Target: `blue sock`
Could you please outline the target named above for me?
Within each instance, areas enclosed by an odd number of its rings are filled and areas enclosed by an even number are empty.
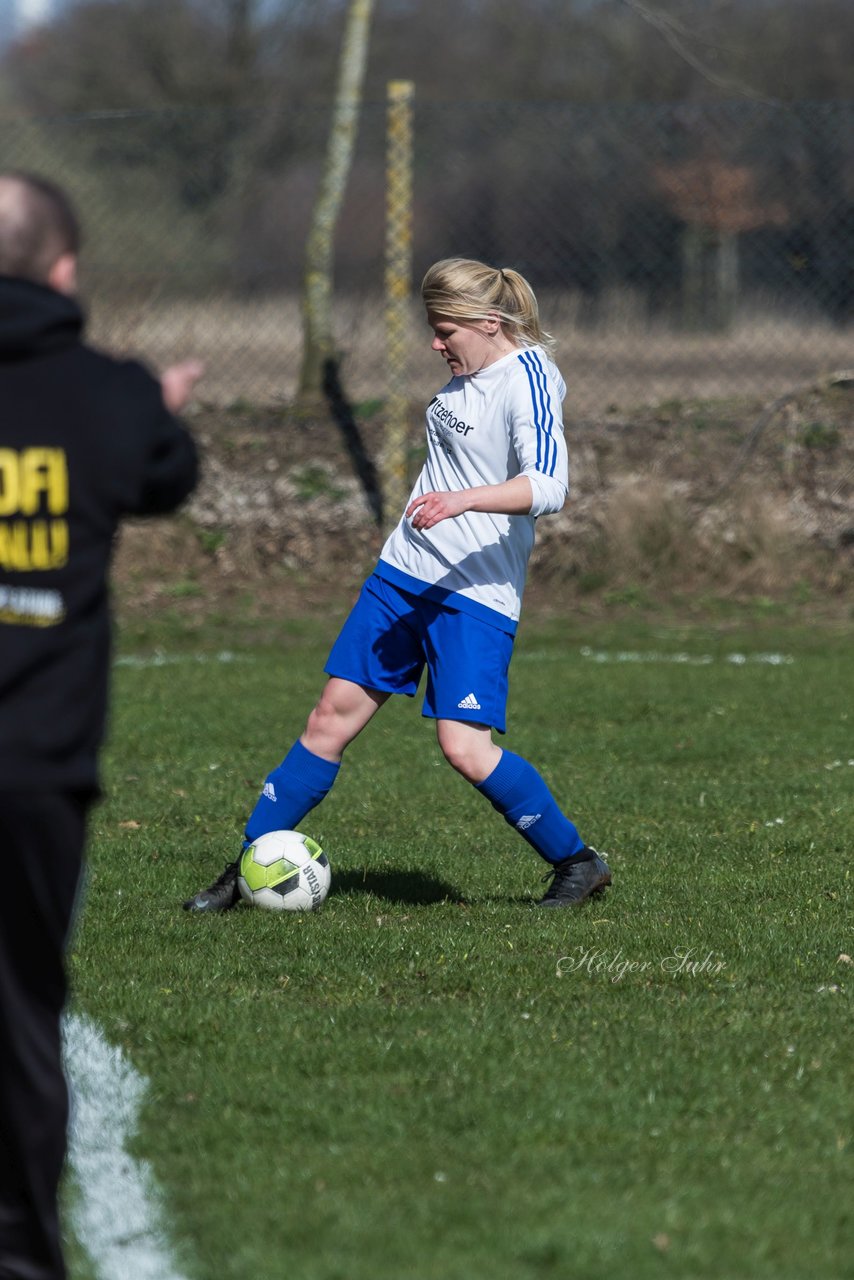
[[[586,847],[573,823],[562,813],[545,782],[534,767],[523,758],[504,750],[497,766],[485,780],[476,786],[490,801],[493,806],[546,861],[555,863],[581,852]]]
[[[245,833],[246,845],[271,830],[291,830],[296,828],[306,814],[322,801],[334,784],[340,765],[326,760],[312,753],[297,740],[279,766],[268,775],[263,790],[247,823]]]

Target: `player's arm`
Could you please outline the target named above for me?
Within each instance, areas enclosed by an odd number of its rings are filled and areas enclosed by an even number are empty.
[[[526,475],[518,475],[500,484],[479,486],[459,491],[445,492],[428,492],[417,497],[407,507],[406,514],[416,529],[429,529],[444,519],[456,517],[468,511],[513,515],[528,514],[531,510],[533,499],[532,483]]]
[[[560,397],[565,393],[562,382],[538,351],[525,352],[506,393],[505,411],[512,446],[520,473],[502,483],[451,492],[427,492],[411,501],[406,513],[416,529],[429,529],[442,520],[473,511],[512,515],[531,514],[535,516],[560,511],[565,502],[568,490],[568,467]]]
[[[532,489],[531,514],[535,516],[559,512],[564,505],[568,491],[568,460],[563,427],[562,404],[565,386],[555,367],[536,349],[522,354],[507,390],[507,418],[511,441],[521,473],[529,479]]]

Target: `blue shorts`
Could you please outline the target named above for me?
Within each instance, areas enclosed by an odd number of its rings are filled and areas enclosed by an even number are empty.
[[[425,665],[428,673],[422,714],[427,717],[483,724],[505,733],[509,667],[514,636],[475,617],[402,590],[373,574],[364,586],[331,651],[325,667],[326,673],[380,691],[415,696]]]

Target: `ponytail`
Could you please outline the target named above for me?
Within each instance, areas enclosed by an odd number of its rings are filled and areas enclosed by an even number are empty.
[[[522,347],[541,345],[551,354],[554,348],[554,339],[541,328],[537,301],[531,286],[521,274],[510,268],[495,268],[474,260],[451,258],[436,262],[427,272],[422,283],[421,292],[426,309],[436,315],[466,324],[476,323],[497,315],[502,327],[515,343]]]

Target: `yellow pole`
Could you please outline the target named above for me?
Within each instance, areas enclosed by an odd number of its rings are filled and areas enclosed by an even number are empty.
[[[407,477],[407,449],[409,408],[407,359],[409,347],[409,319],[412,261],[413,131],[412,124],[414,85],[411,81],[393,81],[388,84],[386,206],[385,318],[387,361],[385,435],[381,470],[382,477],[384,524],[390,529],[398,520],[409,491]]]

